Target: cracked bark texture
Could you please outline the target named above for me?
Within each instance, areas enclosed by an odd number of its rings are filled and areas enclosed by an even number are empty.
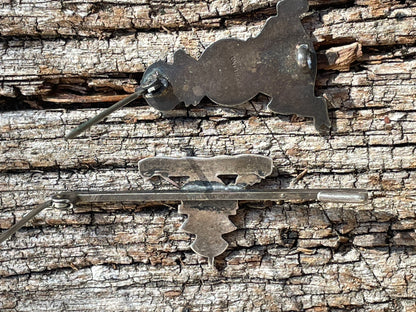
[[[322,204],[311,202],[281,203],[242,203],[232,220],[239,229],[224,236],[231,246],[218,260],[216,270],[208,269],[206,261],[188,249],[193,237],[178,230],[185,217],[177,213],[177,203],[81,205],[67,211],[51,209],[45,211],[0,247],[0,310],[5,311],[408,311],[416,311],[416,202],[416,134],[416,59],[416,4],[409,0],[310,0],[311,10],[301,21],[315,42],[319,58],[317,93],[328,98],[333,131],[327,136],[318,136],[310,120],[273,114],[264,110],[267,100],[263,95],[235,109],[221,108],[207,101],[196,108],[178,108],[164,115],[140,101],[115,113],[77,139],[67,142],[62,138],[68,131],[133,90],[147,66],[159,59],[171,60],[174,51],[182,47],[195,58],[213,41],[230,36],[245,39],[258,33],[268,16],[274,15],[276,1],[221,0],[203,1],[80,1],[4,0],[0,6],[0,147],[0,228],[5,229],[51,194],[66,190],[121,190],[169,188],[163,181],[145,181],[137,175],[137,160],[154,155],[183,156],[207,156],[253,153],[272,156],[276,168],[272,176],[258,186],[263,188],[286,187],[307,188],[330,187],[368,188],[371,199],[367,204]]]

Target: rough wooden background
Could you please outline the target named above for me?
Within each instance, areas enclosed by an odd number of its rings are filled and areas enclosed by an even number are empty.
[[[25,213],[53,193],[64,190],[119,190],[168,187],[165,183],[144,181],[137,174],[137,160],[154,155],[183,156],[187,155],[206,156],[256,153],[273,157],[276,170],[260,187],[347,187],[368,188],[372,199],[365,205],[351,205],[307,203],[243,203],[233,220],[239,229],[225,236],[231,247],[218,259],[216,271],[208,269],[206,260],[195,255],[189,248],[192,238],[178,230],[185,217],[177,214],[177,203],[145,205],[83,205],[69,211],[47,210],[0,248],[0,311],[378,311],[416,311],[416,193],[416,105],[416,2],[408,0],[310,0],[310,11],[302,21],[314,40],[320,58],[316,92],[328,98],[332,129],[330,136],[318,136],[311,120],[269,113],[264,109],[267,100],[263,95],[236,109],[224,109],[207,102],[197,108],[180,108],[163,115],[140,101],[114,114],[77,139],[67,142],[62,139],[68,131],[133,90],[146,67],[158,59],[171,59],[174,51],[182,47],[196,58],[214,40],[231,36],[245,39],[258,33],[267,18],[275,14],[275,1],[226,0],[194,1],[125,0],[121,2],[92,0],[84,1],[2,0],[0,7],[0,229],[6,229]]]

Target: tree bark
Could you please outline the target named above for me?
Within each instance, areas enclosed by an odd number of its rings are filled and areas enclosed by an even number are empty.
[[[177,213],[177,203],[80,205],[70,210],[47,209],[0,247],[0,310],[5,311],[378,311],[416,311],[416,157],[416,59],[416,5],[413,1],[385,0],[310,0],[310,12],[301,20],[315,42],[319,63],[316,93],[328,99],[332,128],[330,135],[318,136],[311,119],[279,115],[266,111],[267,97],[260,96],[236,108],[222,108],[207,101],[195,108],[180,107],[163,115],[141,100],[115,113],[77,139],[67,142],[63,138],[66,133],[107,106],[133,91],[145,69],[159,59],[172,60],[173,52],[180,48],[197,58],[211,42],[230,36],[245,39],[258,33],[269,16],[275,15],[275,1],[215,0],[205,2],[181,1],[71,1],[5,0],[0,7],[0,147],[0,229],[6,229],[36,205],[55,193],[70,190],[129,190],[170,188],[166,182],[142,180],[137,171],[137,161],[149,156],[209,156],[248,153],[267,155],[274,159],[275,172],[258,188],[367,188],[371,199],[365,204],[323,204],[312,202],[271,203],[241,203],[237,215],[230,218],[239,229],[224,236],[231,246],[217,260],[216,269],[209,269],[205,260],[188,248],[194,238],[178,230],[186,217]]]

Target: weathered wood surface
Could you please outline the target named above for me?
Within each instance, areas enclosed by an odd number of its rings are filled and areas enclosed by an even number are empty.
[[[231,247],[217,260],[217,270],[208,269],[205,259],[199,258],[188,248],[193,238],[178,230],[185,217],[177,214],[177,203],[142,205],[82,205],[70,211],[47,210],[0,248],[0,310],[5,311],[400,311],[416,311],[416,190],[416,59],[416,5],[413,1],[361,0],[310,1],[311,11],[302,21],[315,40],[319,56],[317,92],[329,99],[332,130],[329,136],[318,136],[310,120],[272,114],[264,110],[267,100],[262,96],[236,109],[226,109],[207,103],[192,109],[179,108],[163,115],[139,102],[114,114],[79,138],[69,142],[63,140],[64,134],[111,102],[132,91],[145,68],[160,57],[170,59],[176,49],[183,48],[196,57],[214,40],[230,36],[245,38],[257,34],[267,17],[275,14],[275,1],[237,1],[215,0],[207,2],[177,1],[52,1],[28,0],[23,1],[3,1],[0,7],[0,108],[0,191],[0,229],[6,229],[36,204],[55,192],[65,190],[119,190],[153,188],[152,184],[140,178],[136,171],[138,159],[156,155],[183,156],[187,155],[210,156],[226,154],[254,153],[272,156],[277,170],[260,187],[358,187],[370,190],[371,200],[365,205],[302,203],[243,203],[233,220],[239,229],[225,236]],[[167,184],[154,181],[157,188],[167,188]]]

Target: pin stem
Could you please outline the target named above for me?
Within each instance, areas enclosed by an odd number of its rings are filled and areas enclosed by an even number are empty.
[[[81,133],[85,131],[95,124],[102,120],[110,114],[126,105],[140,97],[146,90],[146,89],[139,87],[136,92],[132,94],[121,100],[94,117],[85,122],[73,130],[68,134],[65,137],[66,140],[75,138]]]
[[[43,210],[46,208],[51,207],[52,203],[52,201],[48,201],[44,203],[37,206],[27,214],[20,220],[10,228],[4,232],[0,235],[0,244],[4,241],[6,240],[10,237],[26,224],[26,223],[32,219]]]

